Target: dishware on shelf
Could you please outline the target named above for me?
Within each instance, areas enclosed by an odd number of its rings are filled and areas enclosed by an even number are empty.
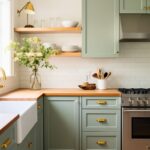
[[[79,24],[78,23],[77,21],[68,20],[64,20],[61,22],[63,27],[75,27]]]
[[[63,52],[76,52],[81,51],[81,48],[77,45],[63,45],[65,46],[61,46],[63,47],[61,48]]]

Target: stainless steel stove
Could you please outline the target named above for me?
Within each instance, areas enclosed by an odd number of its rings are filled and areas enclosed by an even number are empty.
[[[133,108],[131,107],[135,108],[133,107],[139,108],[143,107],[147,108],[145,107],[150,107],[150,89],[139,88],[139,89],[132,88],[130,89],[120,88],[119,90],[122,94],[122,107],[128,107]]]
[[[127,89],[123,88],[118,90],[121,92],[122,92],[122,150],[150,150],[150,89],[146,89],[142,88],[137,89],[131,88],[133,89]]]

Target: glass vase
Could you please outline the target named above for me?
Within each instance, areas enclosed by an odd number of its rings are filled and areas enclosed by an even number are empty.
[[[30,76],[30,88],[34,90],[40,90],[41,88],[41,79],[39,73],[38,75],[38,70],[36,69],[34,70],[33,70],[31,75]]]

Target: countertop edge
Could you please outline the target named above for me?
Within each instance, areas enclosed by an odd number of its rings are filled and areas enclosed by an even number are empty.
[[[19,116],[20,115],[16,115],[16,117],[15,117],[9,121],[9,123],[4,126],[4,127],[0,129],[0,135],[10,127],[14,122],[18,120]]]
[[[98,90],[84,90],[76,88],[52,88],[50,89],[33,90],[27,89],[17,89],[4,94],[0,95],[0,101],[4,101],[2,100],[8,101],[6,100],[13,101],[26,101],[26,100],[30,101],[39,99],[42,96],[100,96],[121,97],[121,92],[120,92],[116,89]],[[29,96],[27,97],[23,95],[28,94]]]

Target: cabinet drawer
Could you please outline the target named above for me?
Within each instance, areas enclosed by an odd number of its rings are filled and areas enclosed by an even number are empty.
[[[120,131],[120,110],[89,110],[85,109],[83,110],[82,111],[82,130],[85,131]]]
[[[115,108],[120,108],[121,102],[121,98],[119,97],[82,97],[82,108],[108,108],[113,109],[113,108],[117,109]]]
[[[105,150],[103,149],[112,150],[120,150],[120,137],[119,133],[111,132],[84,132],[82,136],[82,150]]]
[[[11,150],[18,145],[15,143],[15,136],[14,138],[15,134],[15,124],[14,124],[6,130],[1,136],[0,134],[0,147],[1,149],[0,150],[4,150],[4,149]],[[2,147],[2,145],[5,146],[6,144],[7,148],[3,147],[5,148]]]

